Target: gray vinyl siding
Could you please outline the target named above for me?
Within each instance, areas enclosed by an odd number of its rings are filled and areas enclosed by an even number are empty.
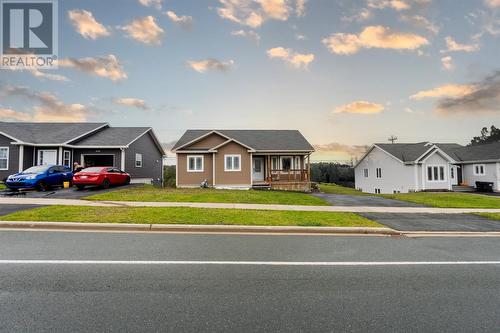
[[[83,156],[81,155],[113,155],[114,157],[114,166],[118,168],[122,169],[121,162],[121,150],[119,149],[74,149],[73,152],[72,160],[73,162],[77,162],[81,165],[83,165]]]
[[[161,184],[162,170],[162,159],[163,153],[158,148],[149,132],[148,132],[131,144],[125,151],[125,171],[129,173],[132,179],[136,178],[147,179],[152,179],[155,184],[159,185]],[[135,157],[136,153],[142,154],[142,167],[135,167]]]
[[[0,134],[0,147],[9,147],[9,153],[8,170],[0,170],[0,179],[2,181],[10,175],[18,172],[19,164],[18,165],[19,157],[19,147],[16,145],[12,145],[11,143],[13,140]]]

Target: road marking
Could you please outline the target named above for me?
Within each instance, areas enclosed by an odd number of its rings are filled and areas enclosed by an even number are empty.
[[[314,261],[310,262],[267,261],[135,261],[113,260],[0,260],[0,264],[22,264],[67,265],[243,265],[266,266],[406,266],[431,265],[500,265],[500,261],[406,261],[384,262],[344,262],[340,261],[334,262],[318,262]]]

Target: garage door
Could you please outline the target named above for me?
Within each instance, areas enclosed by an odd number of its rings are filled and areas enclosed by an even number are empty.
[[[98,167],[115,166],[114,163],[114,155],[110,154],[112,155],[84,155],[84,167]]]

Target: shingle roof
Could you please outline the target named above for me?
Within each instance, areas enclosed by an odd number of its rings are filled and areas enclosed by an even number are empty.
[[[174,146],[173,149],[180,147],[200,137],[213,131],[220,133],[243,144],[252,148],[257,151],[314,151],[314,149],[298,130],[187,130],[184,134]]]
[[[62,144],[105,125],[107,123],[37,123],[15,122],[0,122],[0,131],[23,142],[38,144]]]
[[[145,132],[151,128],[147,127],[109,127],[98,132],[90,136],[78,141],[72,144],[79,146],[125,146],[129,144],[138,137]]]
[[[453,143],[436,143],[435,145],[456,161],[459,162],[482,161],[491,160],[500,160],[500,142],[471,146],[464,146]],[[426,142],[419,143],[406,143],[384,144],[375,144],[379,147],[404,162],[413,162],[427,151],[433,145]]]

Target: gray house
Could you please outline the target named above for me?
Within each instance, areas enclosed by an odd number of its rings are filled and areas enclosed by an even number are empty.
[[[162,158],[166,155],[158,139],[150,127],[112,127],[107,123],[47,123],[13,122],[0,122],[0,179],[5,179],[8,175],[19,172],[35,165],[58,164],[70,166],[76,161],[84,167],[99,166],[115,166],[129,173],[133,182],[161,184],[163,170],[162,165]]]
[[[500,193],[500,142],[474,146],[462,146],[458,144],[448,144],[424,142],[418,143],[374,144],[355,166],[355,185],[357,189],[369,193],[403,193],[433,190],[456,190],[471,189],[475,187],[477,182],[484,182],[493,183],[493,190]]]

